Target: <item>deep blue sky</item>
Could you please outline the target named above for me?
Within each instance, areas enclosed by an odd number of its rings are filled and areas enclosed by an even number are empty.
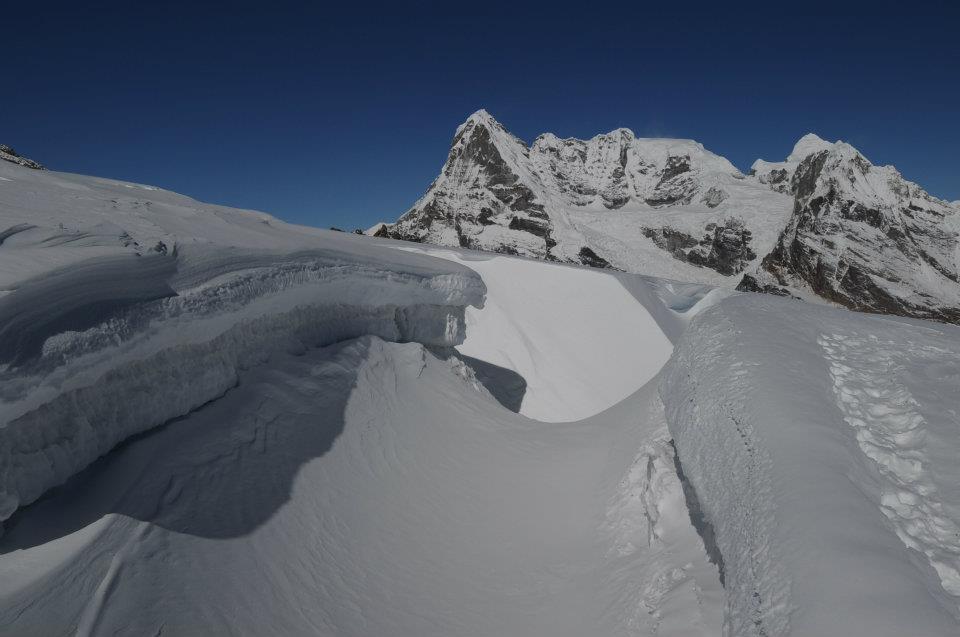
[[[443,3],[264,3],[207,8],[175,3],[76,3],[64,6],[24,2],[4,5],[0,68],[0,139],[54,169],[150,183],[216,203],[266,210],[291,221],[321,226],[363,227],[397,217],[425,190],[442,165],[456,126],[477,108],[486,108],[510,130],[528,141],[542,131],[584,137],[625,125],[641,135],[692,137],[746,170],[755,158],[782,159],[804,132],[851,142],[875,163],[890,163],[940,197],[960,199],[960,11],[953,2],[818,3],[814,2],[634,2],[621,4]]]

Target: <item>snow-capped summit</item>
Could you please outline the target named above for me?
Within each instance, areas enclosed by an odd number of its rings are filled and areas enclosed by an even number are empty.
[[[790,155],[788,156],[787,161],[797,163],[801,161],[810,154],[824,150],[829,150],[834,144],[825,140],[813,133],[808,133],[797,141]]]
[[[889,167],[875,167],[853,147],[842,141],[830,142],[811,132],[800,138],[784,161],[756,160],[745,177],[730,161],[693,140],[641,138],[625,127],[584,140],[542,133],[529,145],[514,136],[485,110],[479,110],[458,127],[443,171],[423,196],[394,224],[376,228],[379,236],[512,254],[686,280],[826,300],[852,308],[960,321],[957,238],[960,226],[958,205],[936,199]]]
[[[795,199],[794,212],[772,252],[764,258],[758,269],[744,278],[741,289],[821,297],[853,309],[938,319],[950,322],[960,322],[960,275],[958,231],[960,227],[960,213],[955,207],[926,193],[919,185],[908,181],[892,166],[875,166],[854,147],[843,142],[809,144],[807,136],[796,147],[809,153],[796,163],[797,148],[787,163],[795,166],[788,186]]]
[[[692,140],[640,138],[624,127],[583,140],[544,133],[528,145],[511,134],[485,110],[473,114],[457,129],[445,167],[423,197],[384,233],[395,238],[486,250],[623,270],[644,270],[667,252],[679,262],[657,269],[656,273],[677,278],[697,278],[691,274],[677,274],[676,270],[709,268],[727,275],[741,271],[756,255],[749,241],[772,242],[777,232],[762,229],[778,216],[768,211],[778,209],[785,220],[789,206],[758,184],[744,186],[743,175],[727,160]],[[727,229],[743,226],[742,219],[756,216],[758,198],[769,200],[755,237]],[[677,209],[692,213],[670,221],[655,212]],[[622,230],[600,229],[612,220],[623,226]],[[643,245],[638,249],[633,243],[639,238]],[[686,239],[675,241],[678,232]]]
[[[770,186],[774,191],[791,194],[791,180],[798,164],[806,157],[813,153],[832,148],[834,144],[824,140],[813,133],[808,133],[799,139],[794,146],[792,151],[785,161],[779,162],[771,162],[760,159],[756,160],[751,167],[751,175],[756,177],[760,182]]]

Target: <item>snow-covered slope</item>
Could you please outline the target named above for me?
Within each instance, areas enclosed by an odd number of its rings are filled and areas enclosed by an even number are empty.
[[[723,589],[688,513],[653,379],[671,352],[670,337],[706,290],[695,285],[675,312],[660,300],[674,294],[638,278],[627,287],[608,274],[501,257],[472,262],[467,253],[441,254],[467,265],[397,249],[398,243],[287,227],[265,215],[208,207],[158,190],[136,195],[144,208],[128,221],[111,207],[117,185],[49,172],[23,189],[44,193],[37,201],[10,190],[7,198],[33,208],[6,208],[12,225],[31,215],[57,233],[61,182],[86,186],[84,203],[73,202],[76,242],[12,244],[5,258],[32,276],[10,279],[4,326],[14,324],[17,307],[34,317],[8,333],[33,335],[11,350],[4,375],[0,444],[7,527],[0,546],[0,632],[19,635],[186,634],[308,635],[599,634],[715,635],[722,620]],[[112,218],[131,240],[129,246],[83,230]],[[196,224],[188,236],[167,228],[188,206]],[[109,307],[91,314],[81,292],[100,290]],[[167,286],[165,294],[125,294],[144,281]],[[598,333],[571,345],[587,319],[594,319]],[[138,249],[155,239],[168,245],[167,253]],[[521,298],[507,282],[511,278],[528,281]],[[466,326],[474,335],[457,353]],[[67,317],[58,322],[39,319],[58,312]],[[567,323],[543,324],[566,312]]]
[[[236,383],[239,371],[267,360],[278,351],[296,351],[371,333],[386,339],[449,346],[462,342],[464,306],[482,303],[484,289],[480,278],[464,267],[423,256],[375,249],[367,239],[292,227],[264,214],[207,206],[181,196],[152,188],[5,165],[0,166],[0,226],[7,229],[0,250],[3,294],[0,298],[0,521],[77,472],[124,439],[186,413],[221,395]]]
[[[960,450],[960,327],[870,315],[708,285],[289,226],[264,214],[211,206],[148,187],[30,169],[10,163],[0,168],[0,218],[8,232],[0,250],[5,291],[0,301],[0,504],[0,635],[587,635],[778,637],[953,635],[960,633],[960,477],[955,460]]]
[[[873,637],[884,635],[956,635],[960,630],[960,476],[955,459],[960,451],[960,327],[916,320],[866,316],[842,310],[760,295],[735,295],[701,312],[692,322],[665,373],[661,391],[682,467],[697,493],[723,559],[727,599],[725,635],[839,635]]]
[[[558,267],[533,261],[519,262],[507,257],[450,250],[420,249],[427,254],[439,255],[463,264],[480,274],[489,293],[483,307],[466,309],[466,338],[457,350],[470,358],[515,372],[525,381],[519,413],[548,423],[579,420],[613,406],[655,377],[672,352],[671,342],[648,307],[657,308],[661,301],[651,297],[645,305],[638,303],[616,278],[591,269]],[[575,338],[588,325],[590,338]]]
[[[379,635],[569,635],[600,634],[717,635],[723,592],[687,516],[661,417],[655,416],[655,386],[600,417],[570,426],[532,422],[501,407],[456,359],[439,359],[416,344],[397,345],[366,338],[298,357],[284,356],[268,369],[243,373],[240,388],[204,409],[122,449],[58,495],[35,506],[12,527],[3,541],[0,624],[18,635],[98,634]]]

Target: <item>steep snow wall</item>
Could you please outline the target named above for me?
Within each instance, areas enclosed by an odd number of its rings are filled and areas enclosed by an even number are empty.
[[[19,514],[0,544],[0,633],[21,636],[130,634],[135,635],[407,635],[424,637],[512,635],[554,637],[612,636],[717,637],[722,617],[723,591],[687,515],[654,383],[600,414],[578,423],[539,423],[501,407],[457,357],[438,358],[421,345],[363,337],[294,356],[279,352],[268,364],[240,372],[240,385],[210,404],[126,444],[57,491]]]
[[[960,452],[960,434],[955,408],[960,329],[918,321],[874,317],[782,299],[740,294],[723,300],[694,318],[664,371],[661,393],[680,462],[714,531],[724,565],[727,600],[725,634],[739,636],[818,636],[957,635],[960,546],[957,542],[958,510],[956,454]]]
[[[125,283],[120,259],[108,259],[38,280],[5,297],[3,308],[15,310],[3,326],[17,325],[18,345],[5,350],[8,364],[0,372],[0,521],[63,481],[126,438],[183,415],[217,397],[236,383],[238,371],[267,361],[274,352],[297,352],[368,334],[392,341],[417,341],[429,345],[454,346],[464,338],[464,309],[467,304],[483,304],[483,281],[467,269],[440,262],[413,255],[397,255],[394,262],[360,261],[323,253],[282,255],[248,250],[239,255],[234,251],[210,251],[183,262],[178,276],[166,279],[173,268],[144,269],[154,281]],[[167,290],[166,298],[131,303],[131,291]],[[148,257],[158,264],[168,258]]]
[[[466,341],[457,348],[462,354],[517,373],[527,382],[519,413],[546,422],[574,421],[591,416],[615,405],[656,376],[671,354],[672,344],[653,313],[659,310],[669,314],[662,301],[654,296],[653,285],[639,280],[635,287],[650,290],[647,297],[638,296],[614,275],[595,269],[544,263],[536,260],[422,246],[414,249],[465,265],[481,275],[488,291],[483,308],[468,308]]]

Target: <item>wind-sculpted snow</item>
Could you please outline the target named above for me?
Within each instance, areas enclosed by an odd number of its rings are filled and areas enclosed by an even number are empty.
[[[747,364],[725,355],[730,346],[727,341],[736,329],[718,310],[708,310],[706,316],[694,322],[696,338],[687,337],[675,355],[665,379],[663,396],[672,433],[679,452],[680,463],[693,485],[709,522],[716,531],[723,562],[727,597],[725,634],[771,636],[788,634],[790,587],[789,572],[784,569],[776,544],[770,540],[776,521],[774,517],[775,506],[770,487],[772,476],[771,458],[759,438],[755,421],[741,406],[754,400]]]
[[[844,330],[821,335],[819,341],[829,363],[837,403],[865,455],[875,462],[879,479],[871,493],[905,545],[921,554],[936,571],[945,592],[951,595],[960,617],[960,527],[955,507],[958,501],[945,496],[955,490],[955,483],[944,480],[957,472],[941,472],[938,461],[930,457],[931,452],[943,453],[944,447],[954,449],[953,441],[940,442],[941,429],[946,425],[948,436],[960,421],[957,413],[937,414],[939,422],[928,423],[923,407],[913,395],[909,385],[920,382],[925,393],[940,393],[940,400],[955,394],[960,376],[960,345],[955,339],[908,339],[909,349],[905,350],[902,337],[895,341],[861,330]]]
[[[441,264],[431,272],[412,256],[398,255],[393,264],[349,261],[342,255],[265,253],[228,251],[222,260],[211,250],[198,268],[214,278],[174,294],[173,258],[160,256],[105,259],[24,285],[0,300],[0,307],[11,310],[3,327],[9,334],[3,352],[10,363],[2,372],[0,454],[0,520],[57,485],[126,438],[184,414],[221,395],[236,383],[238,370],[265,362],[277,351],[300,351],[371,333],[392,341],[413,341],[449,347],[463,340],[463,313],[466,303],[482,304],[483,284],[472,272]],[[163,289],[167,298],[151,301],[136,300],[132,291]],[[160,263],[163,267],[124,271],[117,266]],[[180,279],[196,280],[196,267],[187,266]]]
[[[461,353],[519,374],[525,381],[525,391],[519,412],[528,417],[551,422],[572,421],[591,416],[613,406],[656,376],[670,355],[672,346],[663,324],[671,319],[659,314],[672,314],[653,291],[655,285],[639,279],[633,289],[651,290],[646,296],[639,295],[610,273],[584,268],[561,267],[526,259],[495,255],[477,255],[469,251],[424,247],[415,249],[466,265],[482,276],[488,292],[483,308],[468,308],[466,316],[467,332],[465,342],[458,348]]]
[[[274,635],[643,635],[651,637],[934,636],[960,634],[960,417],[960,327],[872,316],[692,283],[294,227],[261,213],[210,206],[153,187],[35,170],[0,161],[0,523],[0,635],[201,634]],[[522,239],[547,250],[549,238],[589,237],[597,251],[559,241],[551,255],[575,254],[597,267],[622,254],[641,264],[655,253],[658,274],[705,259],[721,278],[745,265],[756,244],[777,239],[731,222],[691,246],[703,217],[736,208],[756,222],[767,202],[787,199],[779,170],[803,175],[828,143],[805,137],[788,161],[744,180],[693,143],[637,141],[623,130],[585,142],[542,137],[540,170],[563,180],[563,196],[604,207],[543,219],[519,141],[481,116],[463,128],[424,228],[446,241],[460,236],[438,205],[454,203],[487,168],[481,198],[508,216],[478,216],[481,237]],[[632,199],[646,192],[644,219],[657,219],[653,254],[605,231],[630,220]]]
[[[149,256],[119,255],[93,259],[51,273],[24,284],[14,291],[0,298],[0,365],[20,365],[40,354],[45,341],[50,337],[68,330],[76,332],[92,327],[125,307],[175,295],[170,283],[176,268],[176,259],[156,254]]]
[[[960,550],[957,541],[960,432],[956,408],[959,329],[949,326],[873,317],[781,299],[744,295],[727,298],[699,314],[690,324],[665,371],[661,391],[682,466],[713,529],[724,564],[727,605],[725,634],[734,636],[825,635],[956,635],[960,629],[957,591]]]
[[[368,336],[301,355],[277,354],[270,364],[239,371],[240,385],[218,400],[118,449],[54,494],[20,513],[0,543],[0,626],[18,635],[104,634],[367,635],[638,635],[713,637],[719,630],[722,588],[689,521],[653,383],[595,418],[569,424],[535,422],[499,406],[460,359],[435,357],[419,344],[396,344]]]
[[[218,397],[235,384],[239,371],[268,361],[279,352],[297,352],[364,335],[448,347],[462,342],[464,307],[482,303],[485,289],[480,277],[465,267],[424,256],[384,249],[368,239],[289,225],[263,213],[207,205],[154,187],[45,171],[0,162],[0,333],[0,522],[126,439],[186,413]]]

